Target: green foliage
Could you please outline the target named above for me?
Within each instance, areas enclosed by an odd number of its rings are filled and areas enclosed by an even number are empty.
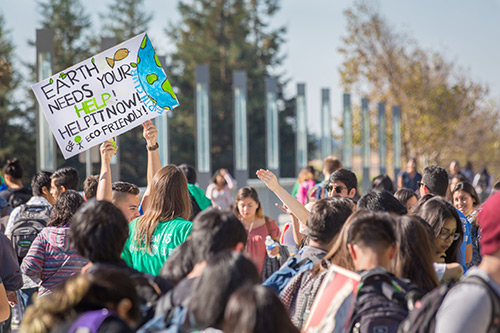
[[[144,0],[115,0],[110,4],[108,6],[108,12],[100,14],[100,18],[105,21],[103,28],[104,31],[101,37],[112,37],[116,38],[118,43],[125,41],[141,33],[146,32],[149,24],[152,18],[152,15],[144,10]]]
[[[92,56],[96,52],[97,40],[90,38],[90,32],[91,22],[90,17],[86,12],[79,0],[47,0],[38,4],[41,10],[41,25],[45,28],[50,28],[54,29],[54,51],[55,55],[53,72],[56,73],[65,69]]]
[[[212,142],[211,154],[212,160],[212,170],[224,167],[232,170],[233,162],[233,116],[232,73],[236,70],[247,71],[249,148],[250,176],[254,176],[254,170],[265,166],[265,78],[273,68],[281,64],[282,58],[279,54],[285,29],[270,30],[269,21],[279,8],[279,1],[275,0],[260,1],[256,0],[196,0],[187,2],[182,0],[178,5],[182,20],[180,24],[167,29],[168,35],[174,39],[177,51],[171,56],[171,62],[169,66],[171,81],[177,88],[181,106],[173,111],[173,116],[170,121],[171,127],[171,143],[172,159],[174,163],[189,163],[194,165],[194,128],[195,124],[194,113],[194,80],[195,66],[201,64],[210,64],[210,95]],[[280,139],[294,142],[290,137],[292,127],[288,121],[290,103],[282,103],[285,114],[280,114]],[[290,152],[287,148],[284,152],[288,156]],[[284,84],[280,78],[280,87]]]
[[[368,96],[372,102],[387,101],[388,129],[390,136],[392,129],[389,105],[400,105],[402,109],[402,149],[403,157],[421,156],[425,154],[429,157],[429,162],[445,165],[453,158],[473,161],[478,167],[489,163],[491,167],[498,164],[500,157],[494,147],[498,147],[498,106],[489,100],[487,87],[474,81],[451,61],[447,61],[440,53],[422,49],[414,40],[390,26],[367,2],[357,1],[353,8],[345,11],[347,22],[347,35],[343,39],[343,45],[339,50],[344,56],[344,61],[340,70],[342,86],[348,91],[353,91],[362,96]],[[388,148],[391,149],[392,140],[388,140]],[[376,106],[372,110],[372,117],[376,112]],[[484,141],[486,135],[490,141]]]
[[[14,99],[14,90],[20,86],[21,78],[13,64],[14,56],[14,47],[9,37],[9,32],[5,26],[5,19],[0,12],[0,129],[0,162],[2,167],[5,164],[6,160],[15,157],[20,159],[26,175],[24,181],[26,185],[29,181],[31,176],[35,171],[36,154],[34,136],[34,131],[35,125],[33,115],[25,111],[21,103],[17,103]]]

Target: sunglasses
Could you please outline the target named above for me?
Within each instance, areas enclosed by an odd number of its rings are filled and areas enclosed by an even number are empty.
[[[419,187],[423,186],[427,186],[425,184],[421,182],[417,182],[417,186]]]
[[[459,239],[460,235],[459,233],[453,233],[443,232],[443,231],[439,233],[438,237],[442,240],[446,240],[451,237],[454,241]]]
[[[340,194],[341,194],[341,193],[345,188],[346,190],[346,187],[340,186],[334,186],[328,185],[326,188],[328,192],[336,191],[335,192],[335,193]]]

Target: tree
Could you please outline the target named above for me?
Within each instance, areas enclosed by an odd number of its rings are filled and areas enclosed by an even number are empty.
[[[474,81],[451,61],[447,61],[440,53],[423,50],[413,39],[390,26],[378,12],[366,2],[358,1],[352,8],[345,11],[347,22],[347,35],[342,39],[343,45],[339,50],[344,56],[344,61],[340,70],[342,86],[348,91],[353,90],[359,94],[368,96],[371,101],[385,101],[390,105],[400,105],[402,109],[402,154],[407,159],[415,155],[420,156],[427,154],[431,163],[444,164],[453,158],[471,159],[478,166],[488,161],[497,161],[500,157],[492,147],[499,144],[498,135],[498,107],[488,99],[488,87]],[[492,141],[477,146],[480,133],[495,133],[487,138]],[[464,140],[457,141],[458,137]]]
[[[41,23],[44,28],[50,28],[54,30],[54,65],[53,72],[56,73],[76,64],[90,57],[95,53],[97,45],[97,41],[90,36],[90,32],[91,22],[90,17],[86,12],[79,0],[48,0],[45,2],[39,2],[42,18]]]
[[[102,37],[111,37],[116,38],[118,44],[123,42],[143,32],[147,31],[152,15],[143,10],[144,4],[144,0],[116,0],[108,5],[107,13],[101,13],[100,18],[104,21]],[[146,176],[147,154],[145,147],[145,142],[142,135],[142,125],[125,133],[119,137],[120,155],[120,178],[127,181],[140,185],[145,186],[147,182]]]
[[[286,28],[269,29],[269,21],[279,8],[279,1],[275,0],[196,0],[187,2],[181,0],[179,7],[181,23],[167,29],[167,33],[175,42],[177,51],[172,54],[169,69],[172,83],[176,86],[181,106],[173,111],[171,122],[171,137],[172,157],[173,163],[189,163],[194,165],[194,78],[195,66],[199,64],[210,64],[210,95],[212,142],[211,152],[212,160],[212,169],[224,168],[233,169],[233,122],[232,71],[237,70],[246,70],[248,79],[248,102],[249,168],[254,170],[265,166],[265,77],[283,61],[279,51]],[[290,123],[285,116],[280,116],[281,140],[291,134]],[[285,82],[280,76],[279,81],[280,90]],[[290,104],[282,103],[281,111]],[[284,101],[281,92],[278,96]]]
[[[34,136],[34,120],[32,115],[25,111],[22,104],[15,100],[14,92],[20,86],[21,78],[13,65],[14,53],[14,47],[9,37],[9,33],[5,26],[4,16],[0,12],[0,129],[0,162],[3,167],[7,159],[17,157],[21,160],[22,165],[25,172],[24,183],[29,182],[31,176],[36,170],[34,155],[36,156]]]
[[[112,37],[116,38],[118,43],[125,41],[137,35],[146,31],[153,15],[144,10],[144,0],[114,0],[110,5],[109,3],[107,13],[101,13],[100,18],[104,21],[102,37]]]

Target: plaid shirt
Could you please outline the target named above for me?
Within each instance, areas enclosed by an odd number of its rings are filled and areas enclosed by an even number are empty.
[[[285,287],[279,297],[289,312],[292,323],[298,328],[301,329],[308,316],[316,295],[328,270],[324,270],[314,277],[310,274],[310,270],[307,270],[300,273],[293,277]]]

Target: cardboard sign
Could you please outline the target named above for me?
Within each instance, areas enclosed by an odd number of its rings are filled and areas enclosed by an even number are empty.
[[[353,272],[345,269],[338,266],[332,265],[329,269],[319,290],[316,297],[305,325],[303,332],[345,332],[348,324],[350,320],[360,280],[360,276]]]
[[[179,103],[147,35],[144,33],[92,57],[32,86],[32,88],[65,159],[69,158],[122,133],[126,132],[142,123],[178,106]]]

